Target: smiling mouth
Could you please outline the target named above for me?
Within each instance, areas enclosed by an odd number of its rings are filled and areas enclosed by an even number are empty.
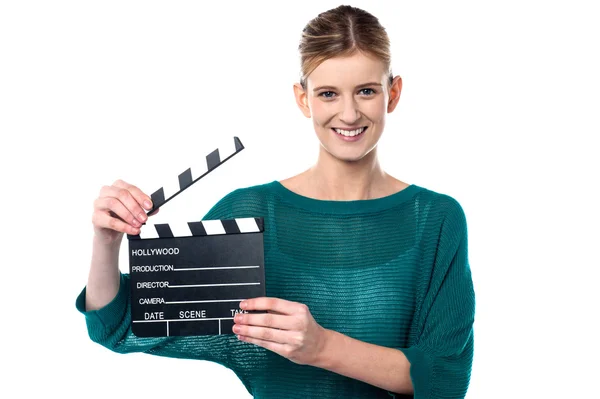
[[[359,135],[363,133],[367,130],[366,126],[353,130],[347,130],[336,128],[332,128],[335,132],[346,137],[354,137]]]

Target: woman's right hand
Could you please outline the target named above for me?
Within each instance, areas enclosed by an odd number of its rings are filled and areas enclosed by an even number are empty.
[[[113,185],[102,187],[99,196],[94,202],[94,208],[92,218],[95,236],[108,244],[119,241],[124,233],[135,235],[139,234],[141,225],[147,221],[146,210],[152,209],[152,203],[151,198],[135,186],[118,179]],[[157,214],[158,210],[157,208],[151,215]]]

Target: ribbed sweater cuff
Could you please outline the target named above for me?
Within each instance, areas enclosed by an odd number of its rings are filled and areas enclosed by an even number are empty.
[[[422,350],[414,345],[408,348],[397,348],[404,353],[410,363],[410,376],[412,381],[414,392],[414,398],[417,399],[429,397],[431,390],[433,366],[433,360]]]
[[[120,275],[120,284],[118,292],[114,299],[103,307],[96,310],[87,311],[85,307],[86,289],[85,286],[76,299],[76,307],[78,311],[85,315],[86,321],[89,331],[107,330],[110,331],[116,328],[120,323],[127,308],[128,292],[127,283],[122,273]]]

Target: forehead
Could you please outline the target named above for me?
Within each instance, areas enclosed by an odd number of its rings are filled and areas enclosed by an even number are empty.
[[[371,56],[367,56],[359,51],[349,56],[330,58],[321,63],[307,78],[307,84],[309,88],[324,85],[340,87],[351,87],[370,82],[376,82],[383,83],[387,75],[383,61]]]

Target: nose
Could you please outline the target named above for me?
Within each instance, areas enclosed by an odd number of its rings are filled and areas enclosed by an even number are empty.
[[[360,117],[360,113],[358,109],[358,106],[353,96],[350,96],[345,98],[342,104],[342,108],[340,116],[340,120],[344,123],[348,125],[353,125]]]

